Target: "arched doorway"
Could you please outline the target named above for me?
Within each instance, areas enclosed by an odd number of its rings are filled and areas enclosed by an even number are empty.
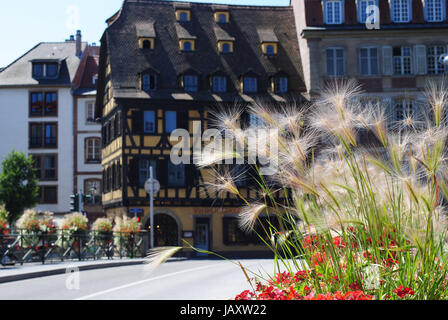
[[[161,213],[162,214],[155,214],[154,219],[154,246],[156,247],[175,246],[179,246],[179,228],[177,223],[175,219],[169,215]],[[146,230],[150,230],[150,219],[148,219],[146,223]]]

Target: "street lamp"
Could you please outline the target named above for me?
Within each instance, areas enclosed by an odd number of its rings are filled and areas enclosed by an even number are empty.
[[[149,194],[150,198],[150,248],[153,249],[154,247],[154,194],[155,194],[159,193],[160,189],[160,184],[154,177],[153,167],[151,165],[149,169],[150,173],[150,178],[146,181],[145,186],[145,191]]]
[[[447,67],[448,67],[448,54],[445,54],[441,55],[439,59],[440,63],[441,63]]]

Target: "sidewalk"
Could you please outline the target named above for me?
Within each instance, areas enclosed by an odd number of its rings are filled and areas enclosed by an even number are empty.
[[[70,261],[54,263],[49,263],[44,265],[39,263],[28,263],[21,266],[17,264],[14,266],[0,267],[0,284],[8,282],[18,281],[35,278],[63,274],[71,271],[76,268],[81,271],[117,267],[142,264],[146,259],[141,258],[139,259],[103,260],[81,261]]]

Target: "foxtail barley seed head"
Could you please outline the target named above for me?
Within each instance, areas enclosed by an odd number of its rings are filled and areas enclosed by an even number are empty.
[[[259,216],[264,213],[266,212],[267,208],[266,204],[262,203],[255,203],[249,205],[245,207],[239,215],[239,224],[240,228],[246,232],[252,232]]]

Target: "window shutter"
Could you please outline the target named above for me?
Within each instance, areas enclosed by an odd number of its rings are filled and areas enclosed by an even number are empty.
[[[414,119],[417,120],[417,123],[420,123],[420,121],[425,122],[422,120],[431,119],[432,115],[432,113],[428,104],[427,100],[424,98],[419,98],[413,101],[412,100],[413,106],[413,111],[415,116]]]
[[[419,75],[423,75],[427,73],[427,63],[426,50],[426,46],[424,45],[415,45],[414,48],[414,73]]]
[[[138,186],[139,184],[139,178],[138,180],[139,172],[139,159],[137,158],[132,158],[130,161],[127,174],[128,174],[129,182],[131,186]]]
[[[132,132],[135,134],[142,134],[143,132],[143,112],[140,110],[135,110],[137,111],[133,111],[131,116],[132,118]]]
[[[394,107],[393,103],[392,98],[388,97],[383,99],[383,105],[385,109],[385,115],[387,122],[387,124],[389,128],[393,126],[393,125],[396,121],[396,115],[394,111]]]
[[[189,129],[189,120],[188,111],[181,111],[179,112],[178,113],[178,128],[180,129],[184,129],[188,131]]]
[[[168,163],[169,159],[159,159],[157,163],[157,178],[162,186],[167,186],[168,184]]]
[[[393,73],[393,50],[392,46],[384,46],[382,47],[383,63],[383,74],[386,75],[392,75]]]

